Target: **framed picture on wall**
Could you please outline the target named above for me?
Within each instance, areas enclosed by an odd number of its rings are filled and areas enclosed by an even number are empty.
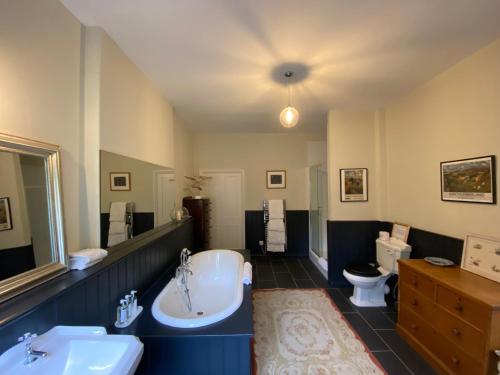
[[[4,198],[0,198],[0,231],[11,230],[13,229],[12,221],[11,216],[10,201],[8,197],[2,197]]]
[[[128,172],[110,172],[110,190],[113,191],[130,191],[131,189],[131,180],[130,173]]]
[[[443,162],[441,162],[441,199],[445,201],[466,202],[473,203],[496,204],[496,178],[495,155],[465,159]]]
[[[269,170],[267,171],[266,172],[266,188],[269,189],[286,189],[286,171],[284,170]]]
[[[340,198],[341,202],[361,202],[368,201],[368,168],[351,168],[349,169],[340,169],[340,191],[341,195]]]
[[[500,239],[483,235],[467,234],[464,243],[461,264],[461,268],[500,283]]]

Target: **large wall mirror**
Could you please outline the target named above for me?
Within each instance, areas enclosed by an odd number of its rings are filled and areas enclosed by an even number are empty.
[[[100,195],[101,217],[101,248],[107,248],[119,244],[133,237],[165,224],[171,221],[170,214],[175,205],[176,191],[175,170],[171,168],[146,162],[115,153],[101,150],[100,155]]]
[[[47,279],[67,270],[63,225],[59,147],[45,143],[7,135],[0,133],[0,301],[8,298]]]

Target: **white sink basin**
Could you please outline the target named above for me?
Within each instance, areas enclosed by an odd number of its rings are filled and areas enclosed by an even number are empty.
[[[129,335],[108,335],[104,327],[80,327],[56,326],[44,334],[32,339],[32,349],[39,351],[48,352],[46,357],[41,357],[29,364],[24,364],[25,343],[19,343],[0,356],[0,374],[7,374],[26,375],[30,374],[43,375],[56,375],[60,374],[75,375],[85,374],[114,375],[133,375],[143,354],[143,345],[137,337]]]

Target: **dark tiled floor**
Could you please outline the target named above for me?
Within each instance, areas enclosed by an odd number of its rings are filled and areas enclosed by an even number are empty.
[[[312,262],[306,258],[252,257],[252,263],[254,276],[253,281],[254,288],[325,288],[332,299],[345,317],[370,350],[386,370],[389,375],[433,375],[437,373],[396,333],[395,326],[397,319],[397,311],[394,305],[383,308],[361,308],[352,304],[349,299],[352,294],[352,288],[344,288],[338,289],[329,287],[327,281]]]

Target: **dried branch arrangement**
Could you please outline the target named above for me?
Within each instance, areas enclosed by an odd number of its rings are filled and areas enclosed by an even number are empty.
[[[205,176],[185,176],[187,185],[186,189],[189,190],[192,195],[200,195],[203,190],[205,184],[206,184],[207,180],[209,180],[213,177]],[[193,194],[193,190],[198,190],[198,194]]]

